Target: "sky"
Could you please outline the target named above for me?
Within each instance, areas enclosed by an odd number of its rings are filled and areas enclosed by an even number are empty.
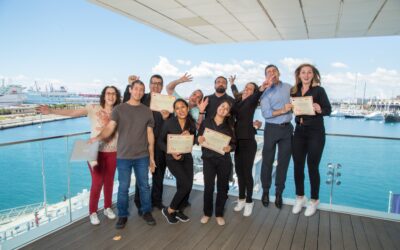
[[[266,65],[272,63],[278,66],[281,72],[281,80],[294,84],[294,69],[301,63],[309,62],[317,66],[322,76],[322,84],[331,99],[348,99],[363,96],[365,86],[365,97],[391,98],[400,95],[400,36],[358,38],[305,40],[291,41],[272,41],[202,45],[194,45],[185,41],[83,0],[0,0],[0,80],[6,84],[17,83],[29,87],[33,86],[35,81],[43,88],[50,83],[56,88],[64,85],[70,92],[87,93],[99,93],[105,85],[114,85],[123,90],[127,83],[128,76],[132,74],[138,75],[147,85],[152,74],[162,74],[166,83],[178,78],[187,72],[193,76],[193,82],[178,86],[176,90],[183,96],[188,96],[195,88],[200,88],[207,94],[213,93],[213,80],[220,75],[227,76],[236,75],[238,88],[242,89],[247,82],[253,81],[259,84],[264,80],[264,69]]]

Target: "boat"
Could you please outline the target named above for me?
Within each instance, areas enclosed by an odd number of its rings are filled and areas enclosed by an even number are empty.
[[[365,115],[365,120],[370,120],[381,121],[385,119],[384,114],[382,112],[376,111],[374,112],[373,112],[367,115]]]
[[[42,91],[38,88],[36,84],[36,89],[30,88],[26,94],[26,99],[24,103],[29,104],[48,104],[46,105],[53,104],[78,104],[99,103],[99,95],[91,94],[79,94],[66,91],[68,90],[64,86],[60,86],[60,89],[55,89],[50,83],[50,90]]]
[[[393,112],[385,114],[385,123],[395,123],[400,122],[400,113],[398,112]]]
[[[344,113],[344,117],[347,119],[360,119],[364,118],[364,114],[360,113],[362,112],[351,111],[350,112]]]
[[[22,85],[16,84],[4,85],[4,82],[3,84],[0,88],[0,105],[17,105],[21,104],[26,100],[26,96],[23,92],[24,87]]]
[[[344,117],[344,113],[340,110],[335,110],[331,112],[330,117]]]

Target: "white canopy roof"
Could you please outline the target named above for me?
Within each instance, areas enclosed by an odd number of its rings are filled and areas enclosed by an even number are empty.
[[[194,44],[205,44],[239,42],[266,40],[287,40],[333,38],[400,35],[400,0],[88,0],[94,3],[118,13]]]

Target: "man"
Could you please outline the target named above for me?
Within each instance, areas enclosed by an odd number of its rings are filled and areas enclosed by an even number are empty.
[[[208,104],[206,108],[205,109],[205,117],[213,117],[215,114],[218,107],[223,101],[228,100],[233,106],[234,100],[234,99],[226,94],[227,85],[227,81],[228,82],[226,78],[222,76],[218,76],[215,80],[214,89],[215,87],[215,93],[206,97],[208,100]]]
[[[275,157],[276,148],[278,145],[278,164],[276,168],[275,189],[275,206],[280,209],[282,206],[282,195],[285,185],[286,176],[291,154],[291,148],[293,129],[291,122],[292,117],[290,99],[290,93],[291,85],[281,82],[279,78],[280,75],[277,66],[270,64],[265,69],[265,75],[266,79],[264,83],[267,87],[260,99],[260,102],[262,114],[265,119],[264,138],[264,145],[262,155],[261,181],[263,189],[262,199],[262,203],[266,208],[269,204],[269,191],[271,184],[271,179],[273,164]]]
[[[135,75],[130,75],[128,78],[128,85],[126,87],[125,92],[124,90],[123,101],[121,102],[126,102],[130,99],[131,95],[129,89],[130,91],[130,87],[134,81],[139,80],[139,77]]]
[[[155,146],[155,162],[157,167],[154,172],[152,178],[152,189],[151,194],[152,202],[152,206],[157,208],[161,210],[165,207],[162,202],[163,188],[163,184],[164,176],[166,168],[166,160],[164,152],[162,151],[156,143]],[[161,93],[163,86],[163,78],[159,75],[155,75],[151,76],[149,86],[151,91],[142,97],[141,102],[148,107],[150,106],[151,98],[151,93]],[[170,116],[168,111],[164,110],[160,112],[154,111],[152,112],[155,124],[154,127],[154,135],[156,142],[160,134],[164,121]],[[141,203],[140,205],[141,200],[139,196],[140,192],[135,192],[135,196],[134,200],[140,214],[141,210],[140,209]]]
[[[188,102],[190,113],[196,122],[197,124],[197,128],[198,128],[201,122],[200,113],[204,113],[206,107],[208,103],[208,99],[203,100],[203,93],[200,89],[196,89],[198,90],[193,91],[191,95],[189,97]],[[166,88],[168,95],[172,95],[176,97],[177,98],[182,98],[175,90],[175,89],[179,84],[187,82],[191,82],[193,78],[190,74],[186,73],[183,76],[178,79],[171,82],[166,86]]]
[[[111,118],[108,124],[99,135],[89,140],[92,142],[106,139],[117,130],[119,136],[117,144],[117,160],[118,178],[119,184],[117,200],[118,216],[119,218],[116,225],[117,230],[125,227],[129,214],[128,210],[129,206],[129,196],[128,196],[131,178],[132,169],[133,167],[136,179],[136,185],[140,193],[141,211],[144,220],[150,225],[155,225],[155,221],[151,213],[151,199],[149,182],[148,177],[148,167],[152,173],[156,167],[154,159],[154,145],[155,141],[153,132],[154,122],[153,116],[151,110],[140,102],[144,94],[145,86],[140,80],[135,80],[130,87],[131,98],[127,102],[115,107],[112,113]]]

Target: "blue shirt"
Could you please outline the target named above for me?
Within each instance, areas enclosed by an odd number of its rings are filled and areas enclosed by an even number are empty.
[[[265,122],[268,123],[279,124],[289,122],[292,120],[292,114],[293,113],[289,112],[285,114],[273,117],[273,112],[280,109],[284,108],[285,104],[290,103],[290,90],[292,86],[287,83],[279,82],[279,85],[272,85],[269,89],[265,90],[263,94],[260,99],[260,103],[262,114],[265,119]]]

